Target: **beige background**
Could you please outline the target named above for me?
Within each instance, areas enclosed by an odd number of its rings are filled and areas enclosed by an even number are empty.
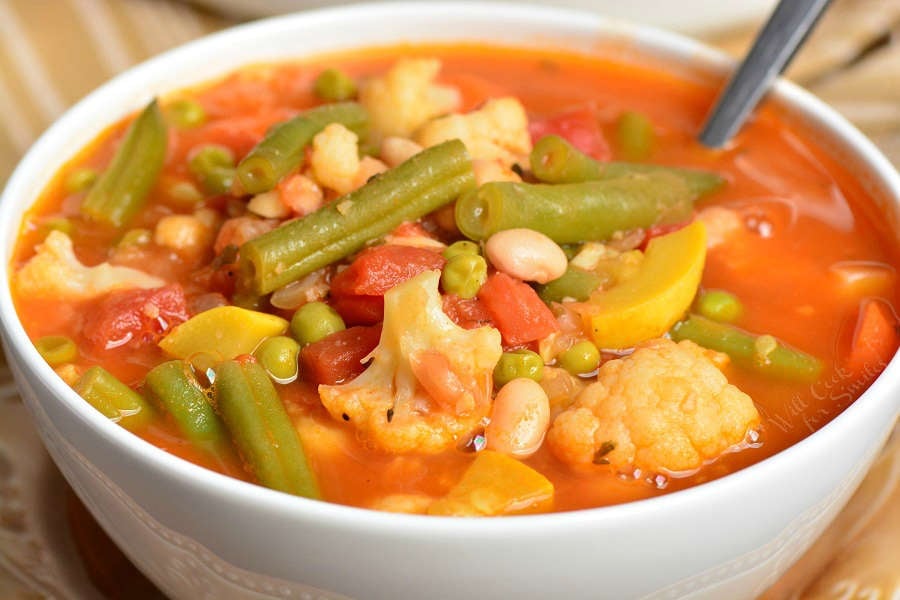
[[[237,21],[185,3],[168,0],[0,0],[0,187],[18,160],[45,128],[69,106],[111,76],[148,57]],[[849,118],[885,152],[896,167],[900,159],[900,0],[837,0],[789,71],[789,75]],[[896,435],[880,461],[844,513],[797,566],[768,594],[766,598],[818,598],[840,600],[898,600],[900,594],[900,435]],[[29,529],[29,515],[23,500],[36,480],[46,489],[61,490],[58,474],[47,464],[14,396],[6,369],[0,366],[0,422],[23,424],[0,443],[0,459],[5,447],[9,464],[0,461],[0,598],[37,598],[52,594],[76,598],[94,594],[86,588],[83,570],[66,562],[76,560],[71,545],[44,537],[65,536],[65,530],[42,534]],[[750,23],[736,31],[710,32],[707,40],[739,56],[747,46],[759,24]],[[27,447],[37,456],[21,457],[15,450]],[[16,515],[13,524],[20,529],[10,529],[10,515]]]

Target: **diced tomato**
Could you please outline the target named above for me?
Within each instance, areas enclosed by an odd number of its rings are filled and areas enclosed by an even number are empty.
[[[136,289],[113,292],[108,295],[97,305],[96,309],[86,315],[83,331],[86,338],[95,351],[105,351],[125,346],[133,348],[156,343],[172,328],[188,319],[189,315],[183,288],[178,284],[173,284],[153,289]]]
[[[434,250],[400,245],[387,244],[366,249],[353,261],[349,267],[337,275],[332,281],[332,293],[340,295],[382,295],[388,290],[405,281],[427,270],[441,270],[446,261],[441,254]]]
[[[397,285],[427,270],[441,269],[446,261],[441,254],[434,250],[400,245],[387,244],[364,250],[349,267],[334,277],[331,286],[331,304],[348,324],[373,324],[383,320],[383,296],[385,292]]]
[[[594,108],[590,106],[583,106],[546,119],[534,119],[529,124],[529,130],[533,143],[545,135],[555,134],[564,138],[577,148],[597,160],[606,161],[611,159],[612,155],[609,145],[603,134]]]
[[[492,324],[491,317],[480,300],[476,297],[471,299],[465,299],[455,294],[448,294],[443,296],[443,310],[457,325],[465,329],[473,329]]]
[[[384,316],[384,297],[380,295],[340,295],[331,297],[330,304],[347,325],[373,325],[382,321]]]
[[[880,372],[891,359],[900,344],[900,321],[889,302],[876,298],[867,298],[861,302],[850,350],[844,365],[854,376],[869,381]]]
[[[380,326],[362,326],[352,327],[335,333],[317,342],[312,343],[302,348],[299,357],[301,375],[304,380],[311,383],[332,385],[349,381],[363,372],[366,368],[361,361],[377,346],[380,339],[381,330]]]
[[[559,324],[551,311],[530,286],[524,282],[500,272],[491,274],[477,295],[490,317],[494,325],[500,331],[504,344],[508,346],[518,346],[541,339],[559,329]]]

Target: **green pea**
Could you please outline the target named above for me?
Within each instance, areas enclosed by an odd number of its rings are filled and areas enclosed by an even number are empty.
[[[329,68],[322,72],[317,78],[314,84],[314,92],[321,99],[329,101],[342,101],[347,100],[355,96],[357,91],[356,85],[353,79],[345,73],[335,68]]]
[[[583,374],[592,372],[599,366],[600,358],[600,354],[598,348],[590,341],[585,340],[575,344],[560,354],[558,358],[559,365],[566,370],[573,374]]]
[[[134,246],[143,246],[149,244],[152,239],[152,233],[150,230],[142,228],[136,228],[127,231],[119,240],[116,245],[119,248],[124,248]]]
[[[442,254],[445,259],[450,260],[456,256],[465,254],[474,255],[480,255],[480,248],[477,243],[467,240],[460,240],[452,244],[445,249]]]
[[[193,151],[189,161],[189,169],[208,193],[217,194],[224,194],[230,190],[236,172],[234,155],[230,149],[223,146],[211,144],[200,147]]]
[[[729,323],[736,321],[743,314],[743,307],[739,299],[734,295],[728,292],[721,290],[712,290],[701,293],[697,301],[697,311],[703,316],[712,320],[720,322]]]
[[[461,254],[452,258],[445,264],[441,276],[441,285],[445,292],[456,294],[462,298],[470,298],[475,297],[487,278],[487,265],[485,260],[482,256],[475,254]]]
[[[51,335],[40,338],[35,341],[35,346],[40,354],[49,365],[54,367],[74,361],[78,355],[78,350],[76,344],[71,338],[60,335]]]
[[[535,352],[528,350],[513,350],[502,354],[494,369],[493,376],[495,386],[499,388],[514,379],[524,377],[540,382],[542,378],[544,365],[543,359]]]
[[[68,192],[71,193],[85,192],[95,183],[99,175],[95,169],[84,167],[73,171],[66,179],[65,185]]]
[[[298,358],[300,346],[293,338],[286,336],[274,336],[264,340],[253,353],[269,374],[279,383],[287,383],[296,379],[298,372]]]
[[[188,99],[182,99],[174,102],[167,107],[165,112],[169,122],[181,129],[188,129],[200,126],[205,123],[207,118],[205,110],[202,105],[196,101]]]
[[[169,185],[166,191],[171,205],[177,208],[181,208],[190,209],[194,208],[205,199],[202,193],[192,182],[180,180]]]
[[[346,327],[340,315],[331,307],[323,302],[310,302],[300,307],[292,317],[290,327],[295,339],[303,346],[320,340],[335,332],[344,330]]]

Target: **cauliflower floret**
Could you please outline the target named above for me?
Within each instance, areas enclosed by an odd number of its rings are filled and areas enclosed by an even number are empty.
[[[426,148],[451,139],[457,138],[463,141],[474,160],[498,160],[508,167],[530,153],[532,146],[525,109],[518,99],[510,97],[487,100],[482,108],[466,114],[454,114],[436,119],[426,124],[417,132],[414,140]]]
[[[459,91],[452,87],[434,84],[434,80],[441,68],[441,62],[436,59],[401,59],[382,77],[373,78],[364,84],[360,90],[359,101],[368,111],[373,135],[377,139],[389,136],[409,137],[417,129],[432,118],[458,109],[461,101]]]
[[[661,338],[642,343],[629,358],[609,360],[600,368],[597,382],[590,385],[577,398],[573,405],[557,417],[548,433],[547,441],[551,450],[560,460],[572,464],[608,463],[619,472],[674,473],[693,470],[744,442],[751,430],[759,425],[760,417],[750,397],[728,382],[702,348],[687,340],[677,343]]]
[[[310,162],[315,179],[323,186],[334,190],[342,195],[352,190],[354,178],[360,166],[357,144],[358,136],[340,123],[332,123],[327,126],[313,138]]]
[[[438,287],[440,272],[426,271],[388,291],[385,297],[385,315],[380,342],[372,353],[372,364],[355,380],[339,386],[319,385],[319,395],[324,406],[335,419],[349,421],[371,444],[391,452],[438,452],[451,447],[481,424],[489,412],[492,387],[492,372],[502,352],[500,333],[491,327],[466,330],[456,326],[443,311]]]
[[[42,244],[37,247],[37,253],[16,273],[15,284],[21,297],[42,298],[52,298],[64,301],[86,300],[104,295],[114,290],[134,288],[156,288],[164,285],[165,281],[134,268],[112,265],[107,262],[91,267],[84,266],[75,256],[71,239],[65,233],[58,231],[51,231]]]

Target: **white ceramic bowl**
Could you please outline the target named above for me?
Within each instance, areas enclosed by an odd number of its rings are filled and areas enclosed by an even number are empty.
[[[606,508],[555,514],[482,520],[437,518],[380,513],[292,497],[206,471],[163,452],[106,420],[56,377],[28,341],[5,286],[0,292],[0,318],[9,361],[45,445],[76,492],[125,553],[166,593],[175,598],[578,598],[685,597],[752,598],[774,582],[834,517],[860,481],[895,422],[900,404],[900,360],[896,359],[862,397],[822,430],[778,455],[726,478],[663,497]],[[722,56],[679,36],[603,20],[592,14],[531,7],[391,3],[307,13],[237,28],[172,51],[122,75],[76,105],[37,142],[13,175],[0,202],[1,273],[3,280],[21,217],[55,171],[108,124],[143,105],[151,97],[222,74],[242,64],[401,40],[484,40],[527,45],[558,46],[593,52],[614,46],[625,54],[643,54],[676,70],[693,69],[710,77],[730,66]],[[868,141],[832,111],[796,87],[780,82],[773,96],[797,121],[816,128],[818,141],[863,179],[895,232],[900,232],[900,181],[896,172]]]

